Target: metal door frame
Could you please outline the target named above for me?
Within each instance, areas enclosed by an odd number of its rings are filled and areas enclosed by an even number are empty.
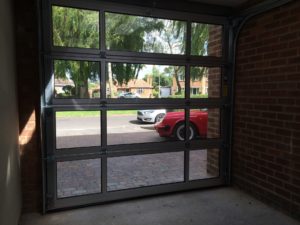
[[[41,89],[41,123],[44,188],[43,192],[44,200],[44,211],[48,211],[66,208],[99,203],[116,200],[169,192],[223,185],[228,182],[229,136],[231,104],[230,94],[232,90],[231,73],[229,59],[229,37],[230,25],[227,17],[202,15],[190,13],[134,6],[90,0],[86,1],[78,0],[40,0],[40,31]],[[220,138],[214,139],[159,143],[149,143],[107,146],[107,133],[106,129],[107,115],[107,110],[115,109],[162,108],[185,109],[185,126],[189,127],[189,110],[193,108],[220,108]],[[166,19],[181,20],[187,22],[186,50],[184,55],[176,55],[149,53],[142,53],[111,51],[105,49],[105,12],[112,12],[155,17]],[[139,63],[162,65],[185,65],[185,99],[106,99],[105,67],[107,62],[116,62]],[[106,191],[107,179],[107,158],[111,157],[158,153],[173,152],[184,151],[184,182],[144,187],[110,192]],[[92,49],[61,48],[52,46],[51,5],[67,6],[83,9],[90,9],[99,11],[100,19],[100,41],[98,50]],[[99,99],[81,100],[53,99],[53,70],[52,65],[54,59],[87,60],[99,62],[101,73],[101,94]],[[63,110],[101,110],[101,146],[82,149],[78,148],[56,151],[54,146],[55,130],[54,116],[56,111]],[[101,193],[58,199],[56,195],[56,162],[91,158],[101,158],[101,170],[102,188]],[[191,41],[190,31],[192,22],[196,22],[223,25],[222,57],[194,56],[190,54]],[[221,67],[221,83],[220,98],[198,99],[190,99],[190,76],[189,71],[191,66]],[[219,177],[200,180],[189,181],[189,152],[206,148],[218,148],[220,153]],[[227,94],[223,93],[224,89],[228,90]],[[165,150],[172,149],[172,151]]]

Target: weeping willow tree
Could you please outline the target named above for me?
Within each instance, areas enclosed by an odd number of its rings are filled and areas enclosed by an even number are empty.
[[[69,8],[63,7],[53,6],[52,9],[53,37],[53,42],[54,46],[80,48],[99,48],[99,13],[94,11]],[[89,98],[88,87],[90,82],[95,82],[99,81],[99,65],[94,62],[64,60],[56,60],[54,64],[54,73],[56,79],[67,80],[71,79],[75,85],[68,92],[69,95],[81,98]]]
[[[73,96],[81,98],[88,98],[90,97],[88,92],[89,82],[97,82],[99,79],[99,67],[98,63],[92,62],[81,61],[59,60],[55,60],[54,65],[54,70],[55,78],[62,79],[70,79],[74,82],[74,87],[71,87],[70,90],[66,89],[65,91],[69,96]]]
[[[140,52],[149,52],[173,54],[185,54],[186,22],[126,15],[110,13],[106,13],[106,48],[110,50]],[[52,7],[53,39],[54,46],[65,47],[99,49],[99,13],[95,11],[55,6]],[[99,72],[99,68],[91,62],[69,61],[60,60],[55,64],[55,78],[64,79],[70,79],[74,82],[75,88],[74,92],[76,96],[88,96],[88,86],[89,80],[95,80]],[[127,84],[130,80],[138,78],[139,73],[143,66],[142,64],[124,63],[110,63],[108,68],[107,79],[109,82],[110,93],[113,98],[113,83],[123,84]],[[203,55],[207,54],[208,29],[208,25],[194,23],[192,26],[192,46],[191,53],[194,55]],[[177,67],[171,66],[168,71],[175,77],[178,88],[178,93],[181,94],[182,89],[178,78],[184,73],[184,67]],[[195,77],[202,77],[204,69],[195,69],[193,73]]]
[[[192,23],[191,36],[191,55],[206,56],[207,54],[207,46],[209,39],[209,25],[207,24],[196,23]]]
[[[167,44],[168,45],[164,47],[170,50],[169,54],[184,54],[186,46],[185,44],[186,34],[186,23],[179,21],[173,21],[171,25],[165,27],[161,36],[164,38]],[[208,24],[193,23],[191,31],[191,55],[198,55],[203,56],[207,55],[207,44],[209,36],[208,29]],[[165,72],[174,76],[177,88],[177,95],[182,95],[182,90],[181,83],[179,78],[184,77],[185,73],[184,67],[180,66],[171,66],[167,68],[166,67]],[[190,72],[190,76],[192,81],[201,80],[203,76],[206,72],[208,68],[202,67],[191,67]]]
[[[141,52],[146,51],[149,46],[149,42],[145,38],[147,35],[155,30],[161,30],[163,26],[162,22],[160,20],[151,18],[134,16],[119,14],[110,13],[106,13],[106,45],[108,49],[113,50],[120,51],[124,51]],[[115,96],[112,89],[113,82],[117,82],[119,85],[126,84],[131,80],[138,79],[139,73],[143,66],[142,64],[122,63],[110,63],[109,66],[107,76],[110,93],[111,97]]]
[[[53,38],[54,46],[68,47],[81,48],[99,48],[99,13],[95,11],[78,9],[64,7],[54,6],[52,8]]]

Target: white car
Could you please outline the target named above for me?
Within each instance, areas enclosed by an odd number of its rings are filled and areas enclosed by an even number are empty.
[[[157,123],[161,121],[164,117],[166,114],[166,110],[164,109],[151,109],[147,110],[138,110],[137,113],[137,119],[142,122],[149,123]]]
[[[125,93],[120,93],[118,97],[119,98],[140,98],[140,95],[136,93],[128,92],[123,92]]]

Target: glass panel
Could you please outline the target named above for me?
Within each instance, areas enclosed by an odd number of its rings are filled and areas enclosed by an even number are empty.
[[[200,23],[192,23],[191,30],[191,54],[193,55],[204,56],[213,56],[220,57],[222,54],[222,30],[223,30],[221,25],[202,24]]]
[[[60,198],[75,196],[88,194],[99,193],[101,192],[101,159],[87,159],[89,160],[67,161],[61,162],[57,162],[57,197]]]
[[[107,66],[107,97],[110,98],[185,98],[184,88],[185,90],[185,67],[181,66],[154,65],[144,64],[116,63],[108,63]]]
[[[65,7],[56,6],[52,6],[52,12],[53,34],[53,45],[56,46],[66,47],[87,48],[99,48],[99,12],[95,11],[78,9]]]
[[[109,50],[125,51],[154,53],[177,54],[185,54],[185,48],[186,22],[180,21],[161,19],[154,18],[111,13],[106,13],[106,48]]]
[[[190,97],[193,98],[218,98],[220,97],[221,75],[221,68],[217,67],[191,67],[190,70]]]
[[[190,151],[190,155],[189,176],[189,180],[193,180],[211,178],[220,176],[219,175],[219,149],[205,149],[203,150],[196,150]]]
[[[100,146],[100,142],[101,138],[100,133],[100,111],[62,111],[60,112],[56,112],[56,149],[83,147]]]
[[[107,111],[107,125],[108,141],[107,139],[109,145],[128,144],[136,143],[157,142],[169,141],[176,140],[175,132],[184,133],[184,118],[185,114],[183,109],[142,109],[138,110],[113,110]]]
[[[148,186],[171,183],[180,182],[184,181],[184,152],[173,152],[171,153],[166,153],[152,154],[131,156],[127,156],[108,158],[108,177],[107,175],[108,183],[108,191],[118,190]]]
[[[54,94],[55,98],[100,98],[100,75],[99,63],[95,62],[82,61],[60,60],[54,60]]]
[[[192,139],[214,138],[219,138],[220,136],[220,111],[217,107],[217,109],[194,109],[190,110],[190,121],[189,138]]]

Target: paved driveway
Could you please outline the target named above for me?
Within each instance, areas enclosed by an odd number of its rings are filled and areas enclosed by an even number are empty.
[[[107,167],[107,191],[113,191],[148,186],[171,183],[182,182],[184,179],[184,156],[183,152],[170,152],[172,153],[149,154],[145,155],[127,156],[108,158]],[[67,197],[101,192],[101,159],[90,159],[86,160],[82,160],[57,163],[57,187],[58,197]],[[207,150],[198,150],[190,152],[190,174],[189,179],[193,180],[209,178],[219,175],[217,174],[209,174],[207,171]]]
[[[107,158],[107,190],[111,191],[170,183],[182,182],[184,179],[184,152],[165,153]],[[101,159],[89,159],[84,160],[61,162],[57,163],[57,189],[58,197],[65,197],[96,193],[101,191]],[[56,123],[57,129],[57,148],[85,147],[92,146],[98,146],[101,144],[100,131],[100,117],[67,117],[65,118],[58,118]],[[136,143],[155,142],[166,141],[166,139],[159,137],[158,133],[154,130],[153,124],[145,124],[139,123],[136,119],[136,115],[115,115],[113,116],[108,116],[107,124],[108,144],[110,145]],[[190,154],[190,180],[209,178],[218,174],[207,174],[207,150],[193,151]]]

